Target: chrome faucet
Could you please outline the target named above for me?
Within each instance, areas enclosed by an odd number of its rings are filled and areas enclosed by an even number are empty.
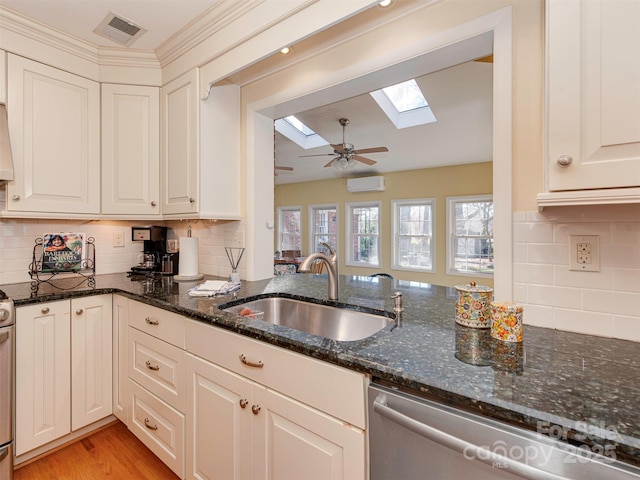
[[[329,257],[323,252],[316,252],[306,257],[300,265],[298,269],[299,272],[306,273],[310,272],[312,263],[318,260],[325,263],[328,271],[328,296],[329,300],[338,300],[338,266],[337,255],[331,246],[324,242],[319,242],[330,251]]]

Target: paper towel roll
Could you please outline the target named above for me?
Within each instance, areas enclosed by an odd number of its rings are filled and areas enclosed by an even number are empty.
[[[191,277],[198,276],[198,260],[199,256],[198,245],[198,237],[180,237],[179,275],[181,277]]]

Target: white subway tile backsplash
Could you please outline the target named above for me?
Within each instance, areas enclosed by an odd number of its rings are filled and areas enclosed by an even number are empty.
[[[640,205],[604,205],[596,206],[547,208],[542,212],[519,212],[513,214],[514,248],[514,300],[525,305],[525,323],[583,333],[640,341],[640,241]],[[594,234],[600,236],[600,272],[569,271],[568,266],[568,234]],[[526,258],[522,258],[522,246],[526,246]],[[549,230],[553,231],[552,240],[547,240]],[[547,268],[553,268],[553,275],[549,276]]]
[[[527,245],[527,253],[526,258],[528,263],[537,264],[547,264],[556,265],[565,263],[568,264],[568,245],[562,244],[532,243]]]
[[[579,310],[559,309],[554,309],[554,327],[558,329],[580,333],[603,336],[612,336],[613,330],[613,316],[609,314],[591,312],[587,312]]]
[[[514,242],[537,243],[548,243],[553,242],[553,226],[549,224],[534,222],[525,222],[523,223],[517,223],[513,225],[513,236]]]

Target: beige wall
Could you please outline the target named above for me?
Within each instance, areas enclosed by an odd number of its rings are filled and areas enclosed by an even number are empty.
[[[367,275],[377,272],[391,273],[397,279],[410,280],[451,286],[469,282],[469,277],[446,275],[446,197],[451,196],[490,194],[492,190],[492,162],[483,162],[474,164],[388,173],[384,174],[385,180],[385,192],[373,192],[351,193],[347,191],[346,178],[342,178],[311,182],[280,185],[275,187],[275,206],[300,206],[302,215],[302,251],[304,255],[309,254],[309,205],[338,204],[338,245],[341,273],[346,274]],[[436,213],[435,239],[436,251],[435,271],[431,273],[421,273],[391,269],[391,231],[392,219],[391,200],[435,197]],[[380,238],[381,268],[353,267],[345,266],[345,203],[365,201],[381,201],[381,227]],[[493,279],[482,278],[475,281],[487,285],[493,286]]]

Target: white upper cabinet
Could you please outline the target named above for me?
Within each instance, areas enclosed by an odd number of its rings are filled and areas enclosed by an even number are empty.
[[[98,83],[9,53],[8,58],[8,98],[9,126],[12,143],[14,166],[14,181],[8,183],[7,210],[15,212],[48,212],[78,214],[100,214],[100,87]]]
[[[102,84],[102,213],[121,215],[160,215],[160,201],[159,118],[159,88],[155,87],[109,84]]]
[[[640,2],[612,0],[569,1],[565,0],[546,0],[547,38],[547,192],[615,189],[611,191],[602,190],[602,197],[612,198],[638,194],[619,189],[640,186]],[[599,192],[590,192],[592,200],[584,203],[598,203]]]
[[[162,105],[162,167],[162,212],[164,218],[197,218],[239,220],[241,215],[240,188],[240,86],[229,84],[212,87],[208,98],[202,101],[198,96],[198,70],[194,69],[162,87],[161,93]]]
[[[7,86],[6,85],[6,53],[4,50],[0,50],[0,103],[6,103]]]

